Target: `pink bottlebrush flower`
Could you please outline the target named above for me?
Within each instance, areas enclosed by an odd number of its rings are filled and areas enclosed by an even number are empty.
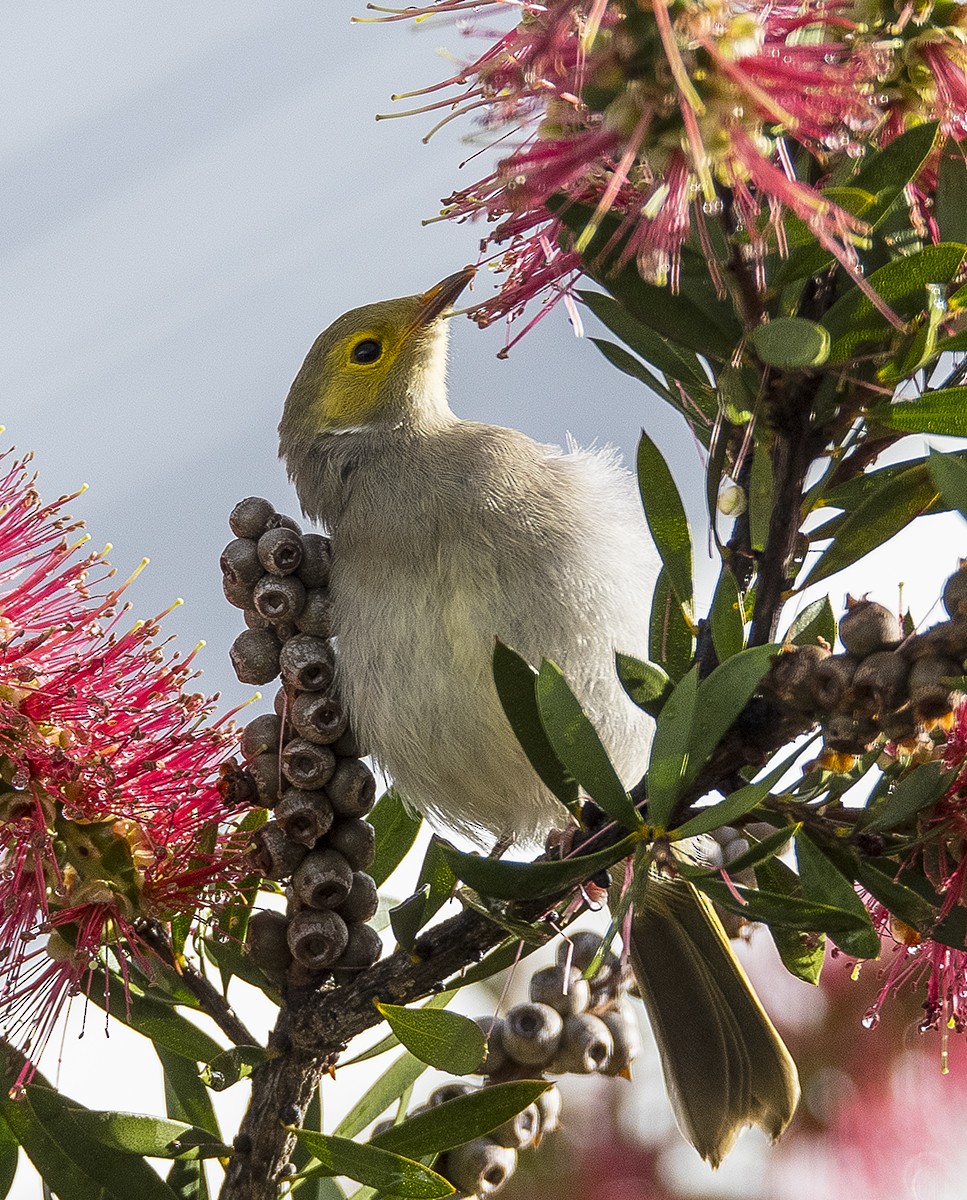
[[[227,899],[244,871],[243,842],[223,825],[235,807],[219,790],[219,771],[237,740],[226,718],[212,723],[213,701],[188,691],[193,654],[182,660],[157,641],[158,619],[120,628],[128,607],[117,608],[124,587],[106,587],[113,572],[102,555],[80,556],[67,537],[79,528],[61,514],[68,497],[46,506],[40,500],[24,460],[11,462],[0,484],[0,852],[0,1029],[35,1063],[67,998],[83,989],[83,980],[113,954],[124,974],[130,959],[147,968],[150,955],[139,934],[140,922],[197,913]]]

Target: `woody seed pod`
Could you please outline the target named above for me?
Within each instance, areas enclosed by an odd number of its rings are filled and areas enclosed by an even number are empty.
[[[859,664],[853,678],[853,706],[858,714],[874,717],[883,711],[895,710],[906,699],[906,687],[910,668],[909,664],[903,656],[893,651],[880,651],[872,654]]]
[[[322,787],[332,776],[335,766],[335,756],[328,747],[317,745],[301,738],[296,738],[289,741],[282,750],[281,759],[281,767],[284,776],[293,786],[308,790],[312,790]]]
[[[304,605],[295,622],[298,630],[303,633],[322,638],[332,637],[332,598],[327,588],[318,588],[307,591]]]
[[[628,1003],[623,1003],[600,1016],[612,1036],[612,1051],[607,1063],[601,1070],[605,1076],[615,1076],[628,1069],[641,1052],[642,1045],[641,1030],[635,1013]]]
[[[336,697],[327,692],[304,692],[297,695],[292,705],[291,721],[297,733],[308,740],[320,744],[329,744],[337,741],[348,725],[348,715]]]
[[[330,848],[309,853],[292,876],[292,886],[294,894],[303,905],[320,910],[336,908],[347,898],[352,884],[352,872],[344,856]]]
[[[895,614],[881,604],[865,599],[858,600],[849,595],[846,602],[848,608],[839,623],[839,637],[847,653],[861,659],[898,643],[902,636],[899,622]]]
[[[219,563],[224,580],[252,587],[262,576],[263,568],[259,559],[256,541],[249,538],[236,538],[225,547],[220,557]]]
[[[552,1084],[534,1101],[540,1116],[540,1136],[557,1131],[560,1124],[560,1115],[562,1110],[563,1100],[562,1094],[556,1084]]]
[[[299,577],[307,589],[316,589],[325,587],[328,583],[331,569],[331,548],[329,539],[325,536],[313,533],[307,533],[302,536],[303,557],[299,570]]]
[[[856,755],[863,754],[871,748],[880,732],[878,727],[873,721],[845,712],[833,712],[824,725],[824,745],[834,753]]]
[[[947,677],[955,678],[963,674],[962,666],[957,661],[933,656],[927,656],[916,661],[911,668],[908,686],[911,703],[916,717],[922,721],[935,720],[950,712],[954,708],[956,692],[950,683],[944,682]]]
[[[484,1035],[486,1048],[483,1062],[475,1072],[484,1076],[498,1074],[506,1065],[509,1060],[509,1056],[503,1042],[504,1027],[505,1023],[502,1018],[491,1016],[481,1016],[473,1019]]]
[[[268,527],[268,521],[275,513],[274,505],[262,497],[249,497],[237,502],[229,517],[229,524],[232,531],[238,537],[258,540]]]
[[[268,620],[275,623],[293,621],[300,613],[304,605],[306,597],[305,588],[299,579],[292,575],[279,577],[271,575],[263,575],[253,589],[253,603],[256,610]]]
[[[300,533],[281,525],[267,530],[258,540],[258,555],[264,570],[276,575],[286,575],[294,573],[299,567],[303,556],[302,539]]]
[[[246,757],[253,757],[267,751],[277,753],[280,744],[282,728],[280,719],[274,714],[261,714],[248,723],[243,730],[240,743],[242,752]]]
[[[507,1013],[502,1031],[502,1042],[507,1054],[517,1062],[529,1066],[543,1068],[554,1058],[560,1044],[564,1026],[562,1018],[555,1010],[544,1004],[517,1004]]]
[[[531,1104],[491,1132],[488,1136],[499,1145],[517,1150],[527,1148],[534,1143],[540,1131],[540,1115],[536,1106]]]
[[[326,791],[335,812],[341,817],[364,817],[371,811],[375,803],[376,784],[374,776],[367,766],[356,758],[337,760],[335,771],[326,786]]]
[[[349,818],[336,821],[330,831],[328,838],[328,845],[345,856],[353,870],[366,871],[372,864],[375,854],[375,829],[365,820]]]
[[[232,644],[229,653],[233,668],[239,680],[244,683],[259,685],[269,682],[279,674],[280,654],[280,643],[272,631],[259,629],[246,629],[241,632]]]
[[[813,672],[813,695],[818,709],[828,711],[834,709],[844,700],[850,688],[857,665],[857,660],[849,655],[831,655],[818,662]]]
[[[334,659],[331,645],[322,639],[303,634],[299,634],[287,640],[281,650],[279,662],[284,682],[290,687],[305,691],[322,691],[328,689],[332,683],[334,672]]]
[[[458,1080],[453,1080],[436,1088],[429,1096],[427,1102],[429,1109],[471,1093],[478,1090],[474,1085]]]
[[[376,885],[371,876],[361,871],[353,871],[352,884],[348,897],[338,906],[338,913],[348,922],[369,922],[378,910],[379,900]]]
[[[776,697],[805,715],[812,715],[817,707],[813,689],[813,677],[818,664],[829,658],[831,654],[828,645],[808,644],[801,646],[787,645],[778,656],[773,659],[767,678],[767,685]]]
[[[967,616],[967,559],[960,559],[958,569],[946,581],[943,588],[943,604],[951,618]]]
[[[307,853],[306,847],[290,839],[282,828],[274,822],[270,822],[256,829],[252,835],[253,848],[252,855],[253,861],[260,874],[266,878],[280,880],[288,878],[304,859]]]
[[[262,807],[271,808],[277,803],[281,792],[281,779],[279,758],[278,754],[268,752],[257,755],[246,764],[246,768],[254,783],[256,793]]]
[[[378,961],[382,954],[382,941],[377,931],[370,925],[360,922],[347,924],[348,934],[347,946],[332,968],[338,981],[349,980],[354,973],[368,968]]]
[[[284,976],[292,960],[287,940],[288,917],[276,910],[265,910],[254,913],[250,918],[246,934],[245,948],[252,961],[269,977],[278,981]]]
[[[310,848],[314,846],[318,839],[327,833],[334,819],[333,811],[323,791],[290,787],[285,790],[274,811],[276,821],[283,827],[290,838]]]
[[[310,970],[317,971],[331,967],[345,950],[348,943],[348,930],[345,922],[333,910],[321,911],[307,908],[296,912],[289,923],[287,938],[293,957],[301,964]]]
[[[436,1168],[464,1195],[483,1198],[491,1196],[504,1185],[515,1169],[517,1160],[516,1152],[512,1149],[500,1146],[487,1138],[480,1138],[456,1147],[447,1152],[442,1163]]]
[[[566,974],[564,966],[556,965],[540,969],[532,975],[530,982],[530,999],[535,1002],[547,1004],[563,1016],[575,1015],[583,1012],[587,1009],[590,999],[590,985],[581,975],[577,968],[573,967]]]
[[[609,1027],[599,1018],[586,1013],[566,1018],[558,1051],[550,1068],[555,1073],[589,1074],[602,1070],[607,1064],[613,1049],[613,1040]]]

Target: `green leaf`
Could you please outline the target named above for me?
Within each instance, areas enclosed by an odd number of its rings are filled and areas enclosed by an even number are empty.
[[[544,728],[537,700],[537,671],[508,646],[496,638],[493,659],[493,675],[499,699],[513,731],[533,768],[550,791],[570,808],[578,800],[578,784],[562,765]]]
[[[680,680],[686,673],[691,665],[693,648],[693,634],[682,608],[671,588],[667,572],[663,567],[656,582],[651,611],[649,635],[649,659],[663,667],[672,680]]]
[[[639,489],[647,522],[672,589],[683,607],[690,611],[693,597],[691,536],[684,508],[669,468],[655,443],[642,431],[638,445],[637,466]]]
[[[873,860],[860,858],[856,864],[857,879],[868,892],[894,915],[921,932],[929,931],[937,916],[936,908],[915,890],[893,878],[897,864],[890,862],[877,862]],[[958,948],[963,949],[963,944]]]
[[[5,1200],[10,1191],[18,1168],[20,1147],[9,1126],[0,1117],[0,1200]]]
[[[916,399],[898,401],[889,405],[878,406],[870,412],[870,420],[883,427],[902,432],[953,436],[962,437],[967,436],[967,387],[959,386],[928,392]]]
[[[206,1157],[229,1154],[231,1149],[203,1129],[181,1122],[148,1115],[118,1111],[90,1110],[67,1103],[73,1121],[85,1136],[111,1149],[143,1157],[172,1158],[191,1152],[196,1156],[200,1150]]]
[[[829,332],[822,326],[800,317],[778,317],[756,327],[748,337],[759,359],[765,364],[785,370],[797,370],[818,367],[827,360],[831,343]]]
[[[678,397],[666,387],[659,376],[655,374],[635,357],[621,346],[602,338],[591,338],[590,340],[610,364],[629,376],[642,383],[684,415],[687,410]]]
[[[673,380],[697,383],[711,389],[709,378],[698,357],[693,351],[682,348],[638,320],[613,298],[598,292],[578,290],[577,295],[603,324],[607,326],[625,345],[655,369]]]
[[[430,889],[426,883],[412,895],[391,909],[389,915],[391,928],[400,948],[409,953],[413,952],[418,932],[426,920],[426,907]]]
[[[837,622],[828,596],[824,596],[808,604],[793,621],[786,636],[787,640],[798,646],[818,644],[821,638],[831,646],[835,643],[837,632]]]
[[[720,663],[739,653],[744,647],[745,635],[743,606],[736,579],[728,567],[723,565],[711,606],[709,617],[712,640],[716,655]]]
[[[861,958],[877,958],[880,952],[880,938],[873,926],[867,909],[856,892],[852,882],[843,874],[806,830],[801,830],[796,838],[796,854],[804,899],[826,903],[855,915],[860,925],[855,929],[843,931],[836,936],[837,943],[845,953]]]
[[[892,141],[884,148],[868,155],[850,182],[852,187],[872,193],[876,198],[874,206],[862,215],[874,228],[887,214],[902,194],[908,183],[917,175],[933,148],[939,127],[937,122],[927,122],[910,129]]]
[[[201,1078],[213,1091],[223,1091],[251,1075],[253,1069],[267,1061],[271,1056],[264,1048],[256,1046],[236,1046],[222,1052],[202,1069]]]
[[[781,961],[789,973],[809,984],[817,985],[820,979],[826,953],[826,934],[808,933],[776,926],[771,926],[770,933]]]
[[[941,762],[929,762],[918,767],[899,782],[893,791],[868,811],[860,826],[864,833],[891,831],[906,824],[923,809],[939,800],[949,787],[956,772],[945,771]]]
[[[124,980],[114,972],[110,973],[110,999],[105,987],[103,970],[92,973],[86,992],[90,1000],[109,1013],[113,1017],[150,1039],[156,1047],[163,1047],[193,1061],[207,1062],[223,1052],[223,1047],[210,1036],[178,1013],[168,1004],[147,995],[131,981],[126,985]]]
[[[456,1075],[473,1073],[483,1060],[486,1040],[476,1023],[457,1013],[423,1008],[415,1009],[377,1002],[376,1007],[389,1024],[399,1041],[420,1061]]]
[[[556,756],[568,773],[609,816],[626,827],[635,828],[641,823],[641,819],[621,781],[591,721],[586,715],[560,669],[546,658],[541,664],[536,683],[537,706],[545,732]]]
[[[739,818],[748,814],[770,793],[772,783],[771,776],[763,780],[738,789],[720,802],[710,805],[702,810],[682,825],[674,828],[675,840],[685,839],[705,834],[726,825],[730,825]]]
[[[960,456],[943,453],[931,449],[927,465],[933,484],[939,491],[945,505],[957,511],[967,520],[967,464]]]
[[[295,1136],[312,1154],[319,1164],[309,1168],[304,1175],[305,1179],[320,1175],[346,1176],[389,1195],[421,1200],[429,1200],[453,1194],[454,1187],[440,1176],[421,1164],[370,1145],[359,1144],[348,1139],[301,1129],[293,1129]]]
[[[672,689],[671,679],[662,668],[652,663],[643,661],[619,652],[615,657],[616,672],[625,691],[637,706],[652,716],[657,717],[665,700]]]
[[[456,875],[481,895],[497,900],[529,899],[555,895],[588,878],[634,852],[641,842],[637,834],[631,834],[614,845],[590,854],[575,856],[556,862],[525,863],[499,860],[461,852],[447,847],[445,853]]]
[[[942,241],[967,242],[967,168],[961,148],[951,139],[946,142],[940,154],[937,186],[934,198],[934,213]]]
[[[753,454],[748,495],[748,511],[750,538],[752,549],[758,552],[764,550],[767,542],[774,505],[774,481],[772,461],[772,438],[764,435],[757,429],[753,447]]]
[[[427,885],[429,889],[424,910],[424,922],[428,920],[451,899],[457,881],[450,868],[441,850],[441,840],[437,835],[433,835],[427,848],[417,881],[417,888]]]
[[[648,771],[648,816],[651,823],[663,831],[667,826],[684,785],[693,723],[695,719],[698,694],[698,668],[694,667],[679,683],[666,701],[656,725]]]
[[[940,493],[921,464],[883,481],[873,494],[845,516],[832,543],[814,564],[801,588],[812,585],[839,572],[893,537],[917,517],[933,508]]]
[[[220,1136],[219,1127],[211,1096],[200,1077],[195,1063],[156,1044],[155,1049],[163,1068],[167,1116],[207,1131],[217,1140]]]
[[[407,809],[402,799],[394,789],[390,789],[379,800],[367,818],[376,831],[375,858],[368,872],[379,888],[384,884],[412,847],[423,819]]]
[[[347,1067],[374,1058],[399,1045],[399,1039],[391,1032],[378,1042],[349,1059],[340,1059],[339,1068]],[[429,1009],[444,1009],[457,992],[457,986],[444,991],[435,993],[421,1007]]]
[[[738,717],[759,686],[779,648],[772,644],[752,647],[733,656],[721,664],[699,685],[694,715],[689,738],[689,747],[684,779],[686,784],[691,782],[711,757],[719,743]]]
[[[408,1052],[404,1052],[356,1102],[336,1127],[334,1134],[343,1138],[354,1138],[368,1125],[377,1118],[423,1074],[428,1066]]]
[[[739,873],[749,868],[754,868],[757,872],[763,863],[770,862],[776,854],[783,853],[798,830],[798,825],[780,827],[773,832],[758,840],[752,837],[746,832],[746,836],[750,843],[749,849],[728,864],[728,871],[730,875]],[[684,874],[688,873],[690,878],[700,875],[710,874],[703,869],[694,870],[690,873],[680,866],[679,870]],[[712,875],[717,874],[713,870]]]
[[[717,904],[749,921],[760,921],[766,924],[802,931],[813,931],[837,934],[862,928],[864,923],[855,913],[824,904],[768,891],[734,885],[734,891],[721,881],[711,876],[704,876],[691,881]]]
[[[550,1086],[549,1082],[528,1080],[495,1084],[445,1102],[409,1118],[372,1139],[370,1144],[414,1158],[442,1152],[489,1133],[528,1107]]]

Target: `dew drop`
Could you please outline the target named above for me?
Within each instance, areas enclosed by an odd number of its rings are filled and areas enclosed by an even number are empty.
[[[872,1030],[876,1028],[880,1021],[880,1017],[879,1013],[872,1009],[866,1012],[860,1022],[866,1030]]]

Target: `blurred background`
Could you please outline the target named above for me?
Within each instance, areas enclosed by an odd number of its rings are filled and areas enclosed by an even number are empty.
[[[375,122],[394,92],[420,88],[453,72],[438,48],[458,57],[474,51],[453,24],[352,24],[362,0],[139,0],[7,0],[0,11],[0,414],[6,444],[34,452],[45,499],[91,485],[71,506],[125,577],[146,555],[152,562],[130,593],[137,615],[148,616],[185,598],[166,623],[187,650],[204,638],[202,687],[233,707],[252,694],[231,675],[226,652],[242,623],[222,598],[217,557],[228,538],[227,514],[239,497],[260,493],[293,514],[297,505],[276,458],[276,425],[289,384],[317,333],[347,307],[421,290],[475,258],[480,229],[422,221],[438,213],[441,197],[486,173],[487,155],[458,168],[485,143],[461,141],[473,130],[456,122],[423,144],[433,116]],[[859,1024],[877,986],[877,963],[855,984],[844,961],[831,962],[821,994],[783,975],[761,930],[748,957],[803,1070],[807,1093],[795,1125],[776,1153],[749,1135],[717,1176],[706,1170],[674,1132],[654,1060],[641,1066],[635,1083],[579,1081],[568,1089],[564,1131],[540,1153],[525,1155],[509,1195],[520,1199],[552,1187],[561,1200],[736,1196],[749,1200],[883,1196],[935,1200],[959,1196],[966,1159],[958,1116],[967,1095],[967,1067],[958,1043],[943,1077],[937,1039],[917,1036],[918,998],[892,1008],[874,1033]],[[561,305],[501,362],[505,330],[453,322],[452,405],[464,417],[514,426],[544,441],[615,444],[630,457],[642,424],[666,453],[693,518],[700,576],[707,595],[715,579],[705,548],[702,460],[687,427],[638,384],[610,369],[589,341],[576,338]],[[115,1024],[106,1042],[100,1017],[74,1012],[58,1066],[56,1038],[43,1067],[69,1093],[95,1106],[161,1111],[160,1077],[136,1039]],[[926,618],[966,541],[958,518],[930,518],[834,585],[834,604],[849,590],[895,604],[900,584],[918,622]],[[23,1168],[12,1193],[17,1200],[40,1196],[40,1184]],[[354,1078],[346,1071],[328,1109],[337,1115]],[[227,1128],[245,1100],[242,1084],[228,1095]],[[492,9],[475,19],[492,27]]]

